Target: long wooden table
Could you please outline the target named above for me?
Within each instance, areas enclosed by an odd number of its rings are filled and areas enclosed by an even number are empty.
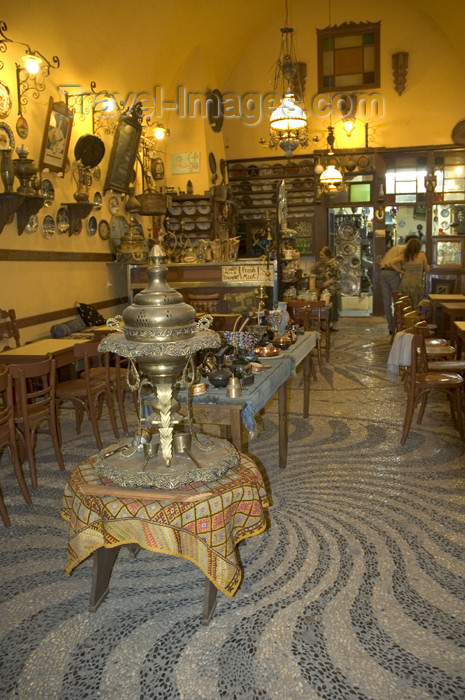
[[[465,300],[458,302],[443,302],[439,305],[442,313],[441,332],[441,337],[446,337],[446,322],[449,318],[449,326],[450,332],[449,339],[452,346],[455,341],[455,320],[465,319]]]
[[[52,338],[44,338],[16,348],[0,352],[0,364],[14,364],[24,362],[30,362],[43,359],[47,354],[51,354],[56,361],[56,365],[57,369],[70,364],[74,362],[74,353],[73,349],[75,344],[88,342],[88,339],[78,339],[70,337],[56,339]]]
[[[271,398],[278,392],[279,467],[285,469],[287,462],[287,435],[288,419],[287,384],[289,379],[302,362],[304,387],[303,406],[303,417],[307,418],[309,414],[310,376],[310,353],[316,345],[318,334],[314,332],[307,332],[299,337],[296,343],[273,359],[264,359],[262,363],[271,365],[271,369],[264,369],[261,373],[256,375],[254,385],[242,388],[242,397],[234,399],[226,397],[226,389],[215,389],[209,386],[206,394],[195,396],[192,404],[194,421],[212,425],[229,426],[231,434],[231,441],[239,452],[246,448],[242,443],[242,423],[253,435],[255,424],[254,415],[261,411]],[[182,392],[178,398],[183,399]]]
[[[436,319],[437,309],[439,304],[445,302],[465,302],[465,295],[459,294],[429,294],[428,297],[431,302],[432,306],[432,323],[436,323]]]

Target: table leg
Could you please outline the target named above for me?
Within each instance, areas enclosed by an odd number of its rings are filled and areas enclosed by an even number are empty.
[[[92,583],[89,608],[89,612],[95,612],[106,597],[109,591],[109,584],[113,567],[119,553],[121,546],[110,548],[101,547],[93,553],[93,564]]]
[[[279,468],[285,468],[287,464],[287,432],[288,422],[287,399],[287,380],[278,388],[278,403],[279,425]]]
[[[211,620],[213,615],[216,608],[217,600],[217,589],[207,576],[205,578],[205,582],[203,602],[203,611],[201,621],[201,625],[208,626]]]
[[[455,344],[455,322],[456,316],[452,314],[451,313],[450,320],[450,345],[454,346]]]
[[[461,332],[457,334],[457,346],[456,359],[460,361],[462,357],[462,332]]]
[[[303,365],[304,392],[303,413],[303,418],[308,418],[309,412],[309,404],[310,382],[310,373],[311,359],[311,355],[312,354],[308,353],[304,360]]]
[[[444,310],[442,310],[441,317],[441,336],[442,338],[446,338],[445,331],[445,325],[446,315],[444,312]]]
[[[325,356],[326,360],[329,360],[330,354],[330,322],[329,317],[327,322],[326,329],[326,337]]]
[[[240,453],[242,450],[242,430],[241,409],[235,406],[231,408],[231,421],[230,425],[231,433],[231,442]]]

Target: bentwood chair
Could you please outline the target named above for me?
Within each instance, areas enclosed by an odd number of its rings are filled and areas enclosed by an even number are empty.
[[[111,389],[116,399],[118,406],[121,421],[124,431],[128,433],[128,426],[125,408],[125,392],[130,390],[127,381],[127,364],[119,355],[111,353],[108,371],[104,361],[102,366],[91,367],[89,371],[92,379],[98,379],[106,381],[107,377],[107,371]],[[136,413],[138,410],[137,392],[132,392]]]
[[[297,300],[288,300],[288,306],[292,319],[298,323],[303,325],[305,331],[314,330],[319,332],[319,336],[315,350],[318,358],[318,365],[321,372],[322,366],[322,350],[325,349],[325,357],[328,361],[330,353],[330,313],[331,307],[323,301]],[[323,346],[321,341],[324,338],[325,342]]]
[[[60,440],[56,406],[56,362],[49,354],[44,360],[9,365],[9,373],[13,381],[13,392],[15,405],[14,412],[14,419],[16,432],[19,442],[21,460],[24,456],[28,459],[32,487],[37,489],[37,473],[35,455],[35,445],[38,432],[45,432],[51,435],[55,453],[60,469],[65,469],[60,446]],[[48,423],[48,431],[43,428],[43,423]]]
[[[15,312],[12,308],[7,311],[0,309],[0,341],[9,341],[10,338],[15,342],[15,347],[20,347],[20,337],[17,325]],[[4,350],[9,349],[9,345],[5,345],[2,349]]]
[[[99,450],[104,449],[98,422],[101,417],[103,401],[106,401],[114,434],[118,439],[119,435],[114,408],[110,376],[110,353],[100,353],[98,349],[99,341],[90,341],[85,343],[79,343],[74,346],[74,356],[77,361],[83,361],[84,368],[79,378],[58,383],[56,391],[58,408],[65,402],[71,402],[74,408],[76,423],[76,433],[80,434],[84,411],[90,420]],[[91,377],[91,369],[96,365],[101,364],[104,369],[104,375]]]
[[[449,399],[452,418],[455,426],[459,431],[461,438],[465,440],[462,418],[462,407],[463,385],[464,381],[460,374],[453,372],[432,372],[429,366],[424,337],[420,332],[412,335],[411,352],[411,364],[407,378],[406,386],[407,392],[407,399],[401,444],[405,443],[409,432],[413,415],[417,404],[421,400],[417,423],[420,424],[423,418],[428,395],[433,391],[445,392]]]
[[[8,447],[11,462],[13,466],[18,483],[26,503],[31,504],[32,500],[25,482],[20,461],[17,452],[15,428],[13,410],[13,396],[12,381],[6,366],[0,366],[0,454]],[[1,491],[0,492],[0,514],[5,526],[10,526],[11,523],[8,514]]]

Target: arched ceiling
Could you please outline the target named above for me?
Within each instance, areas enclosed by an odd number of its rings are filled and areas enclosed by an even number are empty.
[[[284,26],[286,0],[168,0],[133,0],[124,3],[119,0],[82,0],[78,3],[65,2],[59,5],[53,0],[30,0],[26,3],[20,3],[16,0],[3,0],[0,18],[7,22],[10,35],[41,48],[45,40],[51,45],[59,35],[59,43],[68,47],[67,64],[72,74],[72,62],[93,79],[102,73],[104,81],[111,70],[121,75],[126,72],[137,83],[137,76],[147,86],[147,72],[155,82],[163,70],[163,79],[175,79],[180,68],[201,50],[207,65],[214,66],[218,87],[223,84],[243,55],[258,36],[271,28]],[[461,0],[448,0],[444,4],[433,0],[398,0],[406,6],[418,12],[438,31],[445,35],[450,45],[465,64],[465,3]],[[358,9],[367,7],[366,0],[330,0],[335,23],[349,19],[352,9],[355,15]],[[307,6],[316,0],[288,0],[290,24],[302,5]],[[376,20],[377,6],[385,12],[387,5],[379,0],[368,4],[370,16],[366,19]],[[321,18],[322,5],[315,5]],[[134,89],[141,89],[141,85],[134,84]]]

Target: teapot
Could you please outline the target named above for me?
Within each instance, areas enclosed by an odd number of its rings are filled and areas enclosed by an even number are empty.
[[[274,338],[272,342],[274,346],[280,349],[285,350],[290,347],[290,346],[292,342],[291,337],[288,335],[279,335]]]
[[[216,369],[210,371],[208,375],[208,380],[214,387],[219,388],[225,388],[228,384],[229,380],[233,375],[231,371],[223,367],[224,354],[231,346],[226,346],[221,348],[215,356],[217,365]]]

